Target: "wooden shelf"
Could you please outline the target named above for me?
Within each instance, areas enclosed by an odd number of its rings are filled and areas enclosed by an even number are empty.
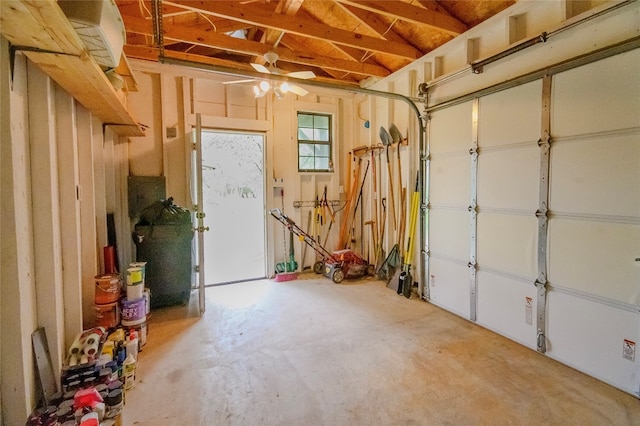
[[[19,50],[22,46],[25,55],[86,108],[99,118],[106,125],[111,126],[117,134],[129,136],[144,136],[144,132],[126,108],[122,91],[116,91],[100,67],[87,50],[55,0],[0,0],[0,33]]]

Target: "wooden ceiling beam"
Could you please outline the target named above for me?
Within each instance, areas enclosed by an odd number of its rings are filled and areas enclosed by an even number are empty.
[[[341,3],[340,1],[335,1],[336,4],[348,13],[362,25],[364,25],[372,31],[380,35],[380,37],[386,40],[402,43],[408,43],[403,38],[393,31],[391,27],[380,19],[377,15],[367,10],[351,6],[351,5]]]
[[[275,12],[288,16],[295,16],[305,0],[281,0],[276,8]],[[271,46],[277,46],[281,39],[284,33],[283,31],[270,28],[268,28],[260,41]]]
[[[443,14],[449,16],[450,16],[454,17],[443,7],[435,0],[417,0],[417,2],[427,9]]]
[[[240,3],[229,1],[210,2],[204,1],[172,0],[174,1],[164,1],[163,4],[183,7],[187,9],[195,10],[216,16],[223,17],[255,25],[279,30],[305,37],[313,38],[353,47],[403,58],[416,59],[423,55],[419,50],[409,45],[388,41],[381,44],[380,39],[336,28],[310,21],[275,13],[257,6],[251,8],[243,7]]]
[[[250,65],[239,63],[234,61],[210,57],[193,53],[174,51],[176,50],[165,50],[166,56],[186,60],[204,63],[211,65],[238,69],[248,71],[255,71]],[[157,47],[124,45],[124,51],[128,58],[133,58],[158,62],[160,52]]]
[[[367,51],[349,46],[334,43],[329,40],[314,40],[317,42],[329,44],[332,48],[338,51],[343,57],[353,61],[374,64],[376,63],[371,60],[372,53]],[[308,50],[307,46],[295,39],[296,35],[286,34],[282,38],[287,40],[287,43],[292,50],[303,52]],[[311,21],[321,22],[304,10],[300,10],[297,15],[297,17]],[[297,47],[291,47],[292,43]]]
[[[301,52],[307,50],[306,46],[302,42],[298,41],[295,37],[289,34],[285,34],[281,41],[281,44],[294,51],[299,51]],[[324,67],[320,67],[324,72],[337,79],[343,80],[345,75],[357,75],[350,71],[333,69]],[[340,48],[344,48],[352,50],[356,50],[357,49],[347,48],[343,46],[337,46],[331,45],[340,51],[344,56],[351,57],[346,53],[342,52]]]
[[[278,54],[280,60],[294,63],[355,73],[369,76],[386,77],[391,73],[385,68],[378,65],[339,59],[328,57],[297,53],[285,48],[273,47],[254,41],[233,38],[229,36],[199,29],[169,25],[164,25],[164,32],[163,36],[165,39],[200,45],[248,55],[262,56],[269,51],[273,51]],[[131,16],[122,15],[126,28],[131,32],[148,35],[152,34],[152,24],[145,19]]]
[[[335,0],[342,3],[367,10],[374,13],[381,14],[407,22],[419,25],[424,25],[454,36],[458,36],[468,29],[466,25],[458,20],[448,15],[431,10],[416,6],[397,0]]]
[[[206,65],[218,66],[233,69],[239,70],[238,74],[229,74],[239,76],[243,75],[241,71],[247,71],[250,73],[256,73],[255,69],[247,64],[240,64],[234,61],[225,60],[211,57],[188,53],[173,51],[169,50],[165,50],[165,56],[169,58],[173,58],[191,62],[200,63]],[[160,53],[158,48],[146,46],[136,46],[124,45],[124,51],[127,57],[157,62]],[[347,82],[325,77],[318,77],[314,80],[345,86],[350,86]],[[296,84],[304,84],[304,80],[296,80]],[[270,78],[266,73],[264,79]]]

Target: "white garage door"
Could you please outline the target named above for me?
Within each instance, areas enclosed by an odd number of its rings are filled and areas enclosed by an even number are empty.
[[[432,303],[439,305],[466,318],[470,315],[469,273],[468,268],[470,244],[469,231],[470,226],[468,209],[470,194],[470,159],[469,150],[472,144],[472,103],[465,103],[433,114],[430,129],[431,146],[430,179],[429,247],[430,251],[429,276],[430,296]]]
[[[640,356],[634,352],[640,337],[640,127],[640,53],[637,49],[551,76],[551,89],[546,97],[541,79],[430,114],[429,235],[429,297],[432,302],[536,350],[538,343],[536,279],[540,279],[540,265],[546,265],[547,282],[546,310],[540,305],[546,354],[637,396],[640,392]],[[546,125],[545,114],[550,117],[549,130],[551,139],[548,177],[543,166],[545,157],[539,143]],[[548,187],[548,223],[535,217],[544,198],[539,189]],[[547,237],[547,245],[539,245],[539,234]],[[477,165],[472,159],[477,145]],[[471,208],[477,199],[477,214]]]
[[[532,348],[536,348],[536,332],[534,316],[536,305],[536,295],[534,283],[537,277],[537,246],[538,222],[535,215],[539,202],[540,150],[538,146],[541,130],[542,84],[539,80],[528,84],[481,98],[478,109],[478,186],[477,251],[478,323],[503,334]]]
[[[635,259],[640,257],[640,77],[640,50],[622,54],[554,76],[552,98],[552,148],[550,175],[549,265],[548,324],[549,355],[635,394],[640,390],[640,363],[633,351],[640,338],[640,262]]]

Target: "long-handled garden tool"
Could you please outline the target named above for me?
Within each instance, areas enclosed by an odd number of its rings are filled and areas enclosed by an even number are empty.
[[[360,166],[362,159],[359,158],[356,168],[355,177],[352,183],[343,212],[342,220],[337,247],[337,250],[346,249],[349,242],[348,237],[350,225],[349,218],[351,216],[353,203],[357,189],[357,185],[359,181],[361,167]],[[349,157],[351,160],[351,152]]]
[[[379,225],[378,214],[377,187],[377,183],[376,162],[374,150],[372,148],[371,152],[372,174],[372,184],[373,188],[372,199],[372,210],[374,214],[372,230],[373,250],[373,264],[377,265],[378,260],[379,244],[379,238],[378,229]]]
[[[362,184],[360,186],[359,194],[357,198],[352,220],[352,238],[351,242],[354,243],[355,241],[355,220],[359,205],[363,197],[363,191],[365,184],[370,164],[368,160],[365,170],[364,176],[362,180]],[[360,233],[360,238],[362,243],[363,237],[363,225],[362,208],[361,210]],[[361,253],[363,247],[361,243]]]
[[[281,262],[275,265],[276,274],[275,281],[284,281],[293,280],[297,278],[297,274],[296,272],[298,265],[295,259],[294,250],[294,234],[290,229],[289,254],[289,261]]]
[[[325,207],[329,213],[330,220],[328,228],[323,242],[323,246],[326,246],[330,233],[332,226],[335,221],[335,213],[328,202],[327,197],[327,186],[325,185],[324,189],[323,198],[321,202],[323,210],[324,211]]]
[[[419,183],[419,173],[417,173],[416,180],[415,189],[412,195],[411,204],[408,239],[407,248],[404,257],[403,271],[400,275],[398,285],[398,291],[402,290],[402,293],[405,297],[410,298],[413,286],[413,278],[411,274],[411,268],[412,256],[415,238],[415,231],[420,202]]]
[[[377,269],[377,276],[379,280],[387,282],[387,286],[391,288],[390,285],[394,284],[391,279],[394,275],[397,269],[402,265],[400,249],[396,242],[390,251],[388,255]],[[383,222],[386,222],[386,198],[382,198],[383,212]],[[385,229],[383,224],[380,246],[383,247],[384,233]],[[384,250],[381,251],[379,259],[384,258]]]
[[[384,280],[386,279],[386,274],[382,279],[380,271],[384,261],[386,254],[384,248],[384,241],[385,229],[384,224],[386,220],[386,198],[382,198],[381,203],[383,211],[382,212],[382,224],[378,241],[376,257],[377,261],[375,265],[376,265],[376,270],[379,279]]]
[[[393,183],[392,172],[389,157],[389,147],[392,143],[392,139],[390,135],[386,129],[381,126],[379,131],[380,137],[384,146],[386,146],[386,155],[388,175],[389,182],[390,200],[391,204],[392,218],[393,228],[396,229],[396,217],[394,195]]]
[[[303,271],[308,268],[311,268],[306,266],[305,267],[306,255],[308,245],[301,242],[302,245],[303,243],[302,256],[302,269]],[[308,219],[307,223],[306,232],[309,233],[311,232],[311,226],[313,213],[310,210],[308,213]],[[284,207],[283,205],[283,209],[284,211]]]

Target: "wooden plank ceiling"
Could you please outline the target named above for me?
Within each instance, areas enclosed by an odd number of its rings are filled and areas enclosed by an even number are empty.
[[[158,0],[162,15],[161,21],[164,56],[193,61],[236,70],[253,71],[252,63],[270,66],[263,56],[269,52],[277,53],[276,66],[279,72],[314,71],[316,80],[347,85],[359,84],[370,77],[382,78],[407,65],[434,49],[513,4],[515,0],[220,0],[213,1]],[[128,57],[149,60],[159,60],[160,47],[154,34],[153,3],[149,0],[116,0],[125,24],[127,35],[125,51]]]

